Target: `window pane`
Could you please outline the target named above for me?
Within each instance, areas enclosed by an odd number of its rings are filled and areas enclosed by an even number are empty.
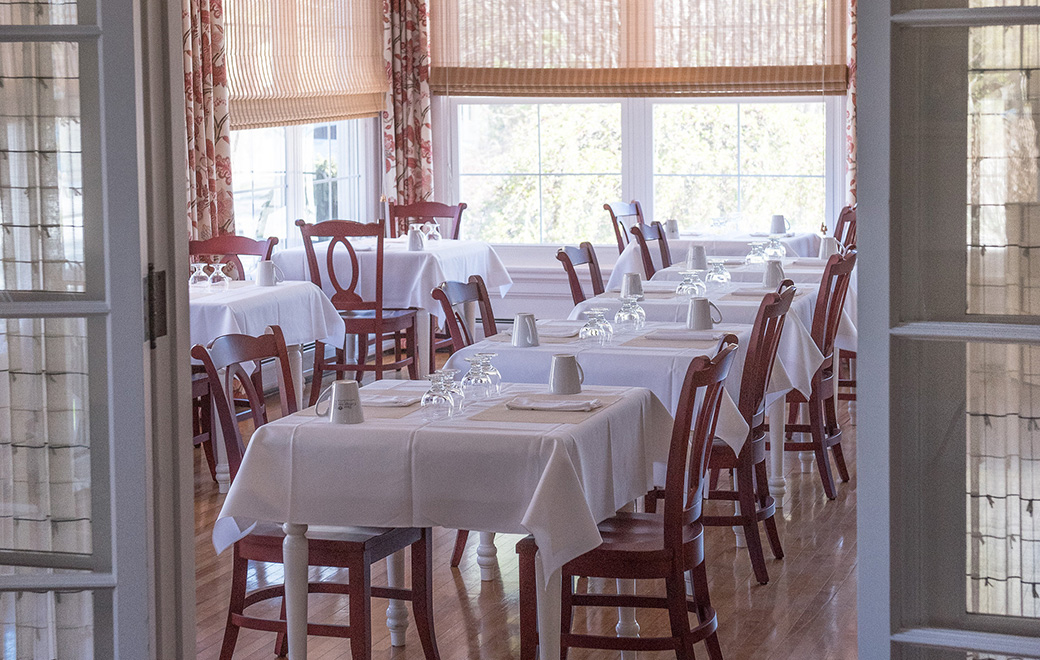
[[[539,140],[542,154],[542,172],[547,173],[603,173],[621,175],[621,108],[619,103],[605,104],[544,104],[540,106]],[[601,212],[604,200],[600,199],[599,205]],[[620,191],[616,198],[620,200]]]
[[[740,153],[742,174],[802,175],[821,177],[825,176],[825,144],[826,140],[825,107],[823,103],[775,103],[767,104],[748,103],[740,105]]]
[[[461,230],[464,238],[478,238],[485,241],[500,242],[537,243],[540,239],[539,178],[535,176],[490,176],[462,175],[460,179],[460,196],[468,204]]]
[[[79,292],[85,291],[82,200],[78,45],[69,43],[0,43],[0,114],[3,118],[0,133],[0,236],[0,289],[16,291]]]
[[[459,106],[459,174],[533,173],[538,171],[538,106],[534,104],[490,104],[486,105],[464,104]],[[469,200],[463,195],[463,200],[470,204]]]
[[[653,109],[654,169],[655,174],[736,174],[738,170],[738,127],[739,107],[736,103],[720,104],[656,104]]]
[[[657,176],[654,180],[654,193],[655,217],[660,220],[669,219],[677,219],[682,230],[711,231],[711,219],[737,213],[739,207],[738,188],[738,176]]]
[[[603,199],[617,200],[621,198],[621,176],[545,176],[542,182],[542,204],[543,220],[542,243],[577,244],[584,241],[603,244],[608,243],[614,236],[609,222],[604,221]]]
[[[818,231],[825,218],[826,193],[824,177],[741,177],[741,213],[746,228],[762,230],[767,227],[768,219],[774,214],[783,214],[795,231]]]
[[[0,25],[69,25],[77,23],[78,5],[77,0],[0,0]]]
[[[289,219],[287,211],[288,179],[285,128],[276,127],[231,132],[235,219],[236,233],[254,238],[264,238],[275,236],[285,240],[290,223],[296,218]]]
[[[73,591],[69,592],[14,592],[0,593],[0,658],[22,659],[89,660],[94,657],[94,597],[91,591]]]
[[[1040,347],[1017,344],[969,343],[967,347],[967,522],[968,528],[967,611],[973,613],[1040,618],[1040,443]]]
[[[82,318],[0,319],[0,549],[78,553],[91,553],[91,494],[86,322]]]

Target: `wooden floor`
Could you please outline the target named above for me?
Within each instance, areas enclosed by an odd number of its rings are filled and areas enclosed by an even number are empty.
[[[840,485],[836,501],[826,501],[817,472],[802,473],[795,453],[787,456],[789,501],[779,522],[786,558],[773,561],[766,546],[771,583],[763,587],[754,580],[746,551],[735,548],[733,532],[718,527],[707,531],[707,545],[711,598],[718,611],[720,642],[728,660],[767,658],[771,660],[838,660],[856,657],[856,472],[854,463],[856,430],[842,411],[845,455],[850,458],[851,482]],[[459,570],[448,567],[455,532],[436,528],[434,553],[436,632],[442,660],[501,660],[518,657],[518,572],[514,545],[519,536],[497,536],[499,570],[492,582],[480,582],[473,535]],[[200,451],[196,453],[196,542],[197,658],[210,660],[218,657],[227,612],[231,552],[216,557],[209,535],[223,499],[210,477]],[[407,647],[391,648],[385,621],[385,601],[373,602],[374,659],[417,660],[424,657],[413,626],[409,626]],[[274,634],[243,630],[239,638],[235,658],[264,658],[274,656]],[[346,597],[315,595],[310,600],[311,621],[346,621]],[[310,637],[307,656],[313,660],[332,660],[350,657],[347,640]],[[615,610],[601,610],[586,617],[576,612],[575,630],[612,631],[617,619]],[[667,617],[655,610],[640,610],[637,616],[645,634],[667,634]],[[281,580],[281,565],[257,565],[250,570],[250,589]],[[620,657],[616,651],[573,652],[568,656],[572,659]],[[650,581],[639,584],[639,592],[663,594],[663,583]],[[374,584],[385,584],[384,562],[373,567]],[[639,653],[641,659],[675,657],[670,653]],[[337,571],[327,568],[323,578],[335,580]],[[276,613],[261,603],[252,611]]]

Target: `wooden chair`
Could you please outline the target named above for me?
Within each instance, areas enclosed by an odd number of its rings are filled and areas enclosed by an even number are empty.
[[[202,447],[212,479],[216,482],[216,461],[212,439],[211,404],[208,379],[204,371],[197,372],[193,369],[191,385],[192,389],[192,413],[193,447]]]
[[[640,226],[644,224],[644,220],[640,203],[632,199],[631,203],[617,202],[604,204],[603,208],[609,212],[613,229],[617,240],[619,255],[629,242],[628,229],[632,226]]]
[[[205,240],[197,240],[189,241],[189,255],[194,262],[203,256],[221,256],[220,263],[229,263],[233,265],[232,278],[239,280],[244,278],[245,270],[239,256],[256,256],[263,260],[270,260],[274,247],[280,240],[276,237],[260,240],[255,240],[247,237],[234,235],[221,235]]]
[[[844,378],[839,377],[838,386],[846,391],[839,391],[838,396],[839,401],[856,401],[856,380],[854,376],[854,366],[857,352],[841,350],[840,355],[840,363],[839,368],[848,375]],[[856,223],[857,215],[855,206],[845,206],[839,215],[835,230],[835,237],[847,248],[856,243]]]
[[[854,246],[843,255],[833,255],[827,263],[820,286],[812,321],[811,337],[825,359],[812,378],[812,389],[808,400],[796,390],[788,393],[787,400],[790,410],[785,432],[784,451],[814,451],[819,471],[827,498],[836,498],[836,488],[830,464],[828,449],[832,451],[841,481],[846,482],[850,479],[840,442],[842,433],[835,413],[835,400],[838,375],[834,358],[834,342],[841,319],[851,272],[855,264],[857,253]],[[804,404],[809,408],[809,424],[797,424],[800,407]],[[811,433],[811,442],[793,442],[792,432]]]
[[[717,636],[717,618],[709,597],[701,519],[703,483],[707,473],[708,458],[723,393],[723,384],[737,349],[736,336],[726,335],[715,358],[695,357],[687,371],[673,425],[668,460],[663,513],[619,513],[598,525],[604,543],[562,566],[561,658],[565,658],[570,647],[616,650],[674,650],[678,660],[694,658],[694,644],[704,640],[711,660],[723,659]],[[571,633],[573,606],[667,608],[672,634],[668,637],[623,637]],[[534,660],[537,634],[535,555],[538,549],[533,537],[526,537],[516,545],[520,558],[520,596],[521,660]],[[664,579],[666,588],[666,597],[631,595],[573,593],[573,576],[625,579]],[[694,593],[693,601],[687,598],[684,573],[691,570]],[[699,624],[690,628],[688,612],[696,612]],[[703,402],[694,415],[697,399]]]
[[[391,237],[397,237],[402,226],[401,220],[413,220],[420,223],[431,222],[437,223],[441,228],[442,237],[458,240],[460,235],[461,219],[462,212],[467,208],[466,204],[451,205],[435,202],[421,202],[405,205],[397,205],[391,202],[389,206],[389,217]]]
[[[485,337],[489,337],[498,333],[488,291],[481,276],[472,274],[467,283],[457,282],[443,282],[431,292],[432,297],[440,304],[446,318],[446,325],[452,344],[453,350],[459,350],[474,343],[474,337],[455,307],[465,303],[474,302],[478,304]],[[450,563],[451,567],[459,567],[469,535],[469,530],[458,530]]]
[[[439,656],[435,640],[432,606],[432,534],[430,529],[334,528],[310,527],[308,565],[349,569],[348,583],[317,582],[308,584],[309,593],[334,593],[348,595],[349,624],[308,624],[308,634],[349,638],[352,658],[367,659],[372,658],[371,637],[371,596],[412,601],[416,625],[427,660],[437,660]],[[214,340],[209,348],[196,344],[191,351],[191,356],[203,363],[222,428],[232,479],[237,475],[245,449],[239,427],[225,394],[227,382],[222,382],[221,370],[225,371],[225,380],[238,379],[252,405],[253,424],[258,427],[268,422],[267,412],[256,405],[263,397],[263,392],[255,389],[243,366],[271,358],[277,361],[283,385],[279,392],[282,412],[286,414],[297,412],[296,398],[283,335],[278,326],[271,326],[267,334],[256,337],[244,335],[227,335]],[[230,604],[220,658],[226,660],[232,659],[240,627],[278,633],[274,650],[275,655],[286,655],[287,647],[284,599],[280,619],[263,619],[245,612],[246,608],[262,601],[284,596],[283,585],[270,586],[247,593],[248,561],[282,563],[283,533],[278,525],[260,523],[251,533],[234,545]],[[411,550],[412,589],[371,586],[371,564],[409,546]]]
[[[672,264],[665,230],[660,222],[656,221],[649,225],[639,225],[631,228],[631,232],[637,240],[644,267],[646,280],[650,280],[656,271],[651,255],[649,241],[658,241],[659,252],[661,259],[661,268],[667,268]]]
[[[317,341],[315,345],[310,405],[317,404],[325,369],[338,373],[353,371],[359,383],[365,371],[374,371],[376,380],[382,379],[384,371],[395,371],[406,367],[412,380],[418,378],[416,347],[417,328],[416,324],[417,314],[415,309],[384,309],[383,303],[384,221],[368,224],[342,220],[329,220],[313,225],[297,219],[296,224],[301,229],[312,282],[321,289],[322,279],[314,244],[316,238],[331,238],[325,249],[325,261],[330,282],[335,291],[330,300],[343,317],[347,334],[357,335],[357,363],[346,363],[345,348],[335,348],[336,358],[331,361],[326,357],[325,342]],[[374,237],[376,241],[376,268],[367,275],[374,277],[375,298],[367,301],[359,294],[360,261],[349,239]],[[337,244],[344,247],[351,263],[351,280],[345,289],[336,272],[334,255]],[[384,337],[392,337],[395,345],[394,362],[384,365],[382,354]],[[366,364],[370,336],[374,336],[375,361],[372,365]],[[406,342],[402,358],[402,339]]]
[[[593,295],[599,295],[604,293],[605,289],[599,264],[592,244],[588,242],[582,242],[579,247],[568,246],[560,247],[555,257],[562,263],[567,274],[573,301],[575,305],[587,299],[582,287],[576,267],[588,264],[592,285]]]
[[[835,228],[834,237],[847,249],[856,244],[856,217],[857,215],[855,206],[845,206],[840,213]]]

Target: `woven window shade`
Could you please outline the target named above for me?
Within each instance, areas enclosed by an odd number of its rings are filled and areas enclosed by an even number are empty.
[[[382,2],[373,0],[226,0],[225,36],[231,128],[240,129],[334,121],[376,115],[384,109],[388,85],[383,57]]]
[[[599,0],[430,0],[431,50],[431,90],[441,95],[547,96],[668,96],[844,94],[846,89],[845,38],[846,0]]]

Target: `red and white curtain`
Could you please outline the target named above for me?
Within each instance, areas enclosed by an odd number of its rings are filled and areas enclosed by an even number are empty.
[[[183,53],[187,143],[188,216],[190,239],[202,240],[223,234],[234,234],[234,217],[230,152],[227,79],[225,63],[223,0],[182,0]]]
[[[390,85],[386,107],[382,115],[384,146],[384,193],[389,201],[399,204],[408,204],[431,199],[433,192],[432,159],[432,137],[430,119],[430,58],[426,0],[384,0],[384,51],[387,75]],[[399,231],[405,231],[408,227],[400,227]]]
[[[847,143],[846,147],[847,167],[847,205],[854,205],[857,201],[857,145],[856,112],[857,42],[857,0],[849,0],[849,19],[847,32],[848,38],[847,46],[848,58],[848,88],[846,100],[846,131]]]

